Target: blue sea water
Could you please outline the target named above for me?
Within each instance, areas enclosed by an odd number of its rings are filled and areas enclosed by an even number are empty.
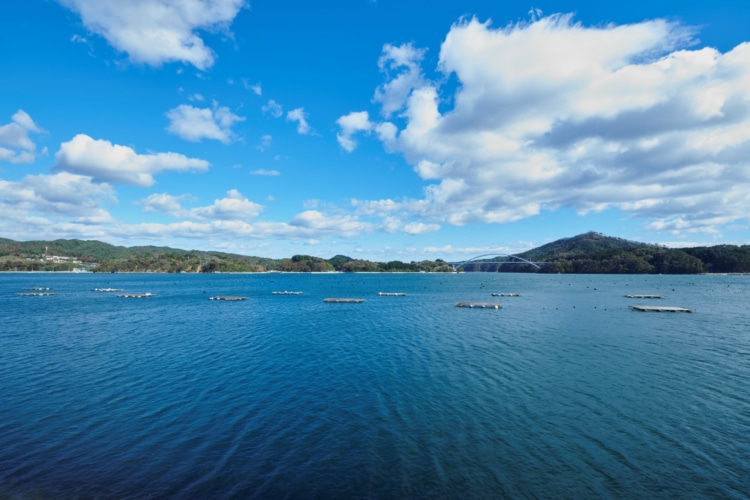
[[[750,494],[750,276],[659,276],[484,274],[280,274],[190,275],[10,273],[0,275],[0,498],[747,498]],[[693,308],[693,314],[633,312],[629,305],[666,305]],[[155,294],[147,299],[127,299],[92,291],[103,286]],[[465,309],[453,307],[457,301],[503,302],[502,309]],[[17,296],[25,287],[52,287],[58,295],[43,297]],[[363,298],[360,304],[324,304],[325,297]],[[209,301],[215,295],[245,295],[242,302]],[[661,300],[626,299],[624,294],[662,294]],[[491,297],[491,293],[519,292],[521,297]],[[407,296],[379,297],[377,292],[404,292]],[[300,295],[272,295],[283,290],[304,292]]]

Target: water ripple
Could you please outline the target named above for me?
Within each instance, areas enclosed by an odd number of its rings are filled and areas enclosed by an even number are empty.
[[[5,275],[0,282],[2,332],[0,338],[0,497],[150,498],[621,497],[745,497],[750,488],[750,401],[748,397],[750,337],[744,303],[749,286],[745,277],[461,275],[282,275],[144,276]],[[633,313],[625,293],[667,294],[671,304],[697,307],[693,315]],[[504,297],[501,310],[469,310],[452,307],[459,300],[489,301],[493,292],[519,291],[521,297]],[[43,301],[14,296],[17,290],[41,278],[52,282],[59,295]],[[130,301],[90,292],[105,279],[108,286],[155,293],[151,299]],[[323,297],[362,297],[362,304],[325,304]],[[244,302],[207,301],[208,295],[247,295]],[[301,296],[275,296],[269,292],[280,289],[305,291]],[[405,291],[403,297],[377,297],[378,291]]]

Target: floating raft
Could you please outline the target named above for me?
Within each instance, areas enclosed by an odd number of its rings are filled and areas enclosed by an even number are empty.
[[[519,293],[493,293],[490,295],[494,296],[507,297],[519,297],[522,295]]]
[[[118,288],[94,288],[93,291],[98,292],[119,292],[123,290],[124,289]]]
[[[20,296],[52,296],[57,295],[57,293],[51,292],[28,292],[24,293],[18,293],[15,295]]]
[[[212,296],[214,297],[209,297],[209,300],[234,301],[241,301],[246,300],[246,297],[240,296]]]
[[[378,292],[378,296],[406,296],[406,293],[402,292]]]
[[[641,294],[631,295],[629,294],[624,296],[625,298],[646,299],[661,299],[664,297],[660,295],[645,294]]]
[[[272,294],[277,295],[300,295],[304,292],[298,291],[273,291]]]
[[[455,304],[455,307],[470,308],[481,308],[485,309],[487,308],[496,309],[500,309],[502,306],[502,304],[496,303],[474,302],[459,302]]]
[[[692,313],[693,311],[692,309],[680,307],[671,307],[649,306],[631,306],[631,310],[641,311],[664,312],[683,312]]]
[[[324,302],[329,303],[360,303],[364,302],[364,299],[354,298],[326,298],[325,297]]]
[[[153,293],[127,293],[125,294],[118,294],[117,297],[124,298],[146,298],[153,297]]]

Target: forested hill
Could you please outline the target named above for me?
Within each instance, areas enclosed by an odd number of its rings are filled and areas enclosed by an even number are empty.
[[[36,241],[20,242],[0,238],[0,271],[19,270],[31,271],[36,270],[63,271],[81,268],[104,272],[259,272],[276,265],[277,260],[221,252],[189,251],[167,247],[145,246],[128,247],[116,246],[93,240],[64,239],[48,241]]]
[[[216,272],[262,272],[271,271],[294,272],[326,272],[330,271],[359,272],[452,272],[453,268],[443,260],[404,263],[400,261],[372,262],[340,255],[327,259],[306,255],[298,255],[283,259],[274,259],[211,251],[184,250],[167,247],[144,246],[132,247],[116,246],[101,242],[72,239],[68,240],[38,241],[21,242],[0,238],[0,271],[68,271],[78,269],[85,269],[97,272],[211,273]]]
[[[91,240],[62,240],[21,242],[0,238],[0,271],[65,271],[77,269],[86,269],[98,272],[157,272],[161,273],[200,272],[262,272],[266,271],[315,272],[337,271],[350,272],[451,272],[454,268],[442,259],[406,263],[399,261],[375,262],[338,255],[329,259],[305,255],[297,255],[284,259],[273,259],[220,252],[188,250],[152,246],[124,247]],[[569,238],[561,239],[517,255],[529,261],[541,263],[539,268],[526,264],[495,264],[479,262],[465,264],[462,270],[468,272],[610,273],[615,274],[643,274],[750,273],[750,246],[724,245],[676,249],[606,236],[599,233],[590,232]]]
[[[543,262],[540,269],[524,264],[479,264],[467,265],[466,271],[529,272],[554,273],[668,274],[692,274],[709,272],[720,273],[750,273],[750,246],[719,245],[721,246],[676,249],[606,236],[595,232],[589,232],[569,238],[561,239],[517,255],[531,262]]]

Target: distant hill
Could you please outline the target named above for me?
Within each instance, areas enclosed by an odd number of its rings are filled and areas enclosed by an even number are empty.
[[[649,247],[660,248],[658,246],[619,238],[611,237],[595,232],[588,232],[576,236],[560,239],[523,253],[524,259],[533,260],[525,256],[531,257],[535,260],[540,261],[563,258],[570,258],[590,256],[603,252],[620,251],[632,251]]]
[[[672,249],[661,246],[612,237],[594,232],[589,232],[572,237],[560,239],[517,255],[531,262],[542,262],[540,269],[526,264],[476,264],[468,265],[466,271],[566,273],[619,274],[693,274],[708,272],[728,272],[745,273],[750,272],[750,247],[725,245],[717,247],[699,247],[688,249]]]
[[[338,255],[328,260],[308,255],[296,255],[286,259],[274,259],[211,251],[184,250],[167,247],[145,246],[128,247],[116,246],[93,240],[62,239],[49,241],[33,241],[21,242],[0,238],[0,271],[69,271],[75,269],[86,269],[98,272],[208,273],[219,272],[258,272],[273,271],[296,272],[327,272],[331,271],[352,272],[452,272],[452,267],[443,260],[406,263],[398,261],[379,263]]]
[[[274,259],[211,251],[184,250],[167,247],[148,246],[124,247],[93,240],[67,239],[20,242],[0,237],[0,271],[65,271],[80,268],[101,272],[150,272],[165,273],[262,272],[266,271],[317,272],[337,271],[344,272],[452,272],[453,267],[441,259],[406,263],[399,261],[375,262],[338,255],[330,259],[298,254],[286,259]],[[528,261],[541,263],[539,268],[528,264],[497,264],[479,261],[465,264],[462,270],[468,272],[602,273],[619,274],[692,274],[708,272],[721,273],[750,273],[750,246],[724,245],[676,249],[611,237],[595,232],[590,232],[571,237],[560,239],[517,255]]]
[[[7,239],[0,239],[0,270],[55,270],[62,271],[77,268],[89,268],[102,272],[254,272],[277,268],[280,260],[246,256],[221,252],[173,249],[169,247],[143,246],[129,247],[117,246],[94,240],[63,239],[47,241],[37,241],[19,242]]]
[[[684,252],[701,260],[704,264],[706,272],[721,273],[746,273],[750,272],[750,246],[746,245],[739,246],[731,245],[716,245],[718,246],[704,247],[683,248]]]

